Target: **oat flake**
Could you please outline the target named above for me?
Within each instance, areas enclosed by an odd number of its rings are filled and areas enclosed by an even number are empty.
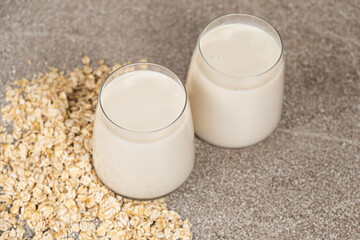
[[[111,72],[121,66],[117,64],[112,67],[105,66],[103,60],[99,61],[99,67],[93,69],[87,56],[83,57],[84,68],[67,72],[52,67],[49,72],[39,74],[31,81],[23,78],[7,88],[6,100],[10,103],[1,110],[3,122],[12,129],[0,125],[0,239],[145,239],[192,239],[191,224],[186,220],[181,220],[178,213],[168,210],[164,200],[140,201],[129,200],[115,194],[99,181],[92,166],[91,144],[94,114],[101,84]]]

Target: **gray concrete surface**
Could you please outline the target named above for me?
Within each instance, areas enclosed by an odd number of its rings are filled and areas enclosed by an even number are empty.
[[[194,239],[360,239],[360,29],[360,4],[359,0],[337,1],[319,0],[285,1],[262,1],[258,0],[230,1],[145,1],[5,1],[0,3],[0,63],[1,103],[3,103],[5,87],[13,80],[23,77],[30,77],[35,73],[44,71],[50,66],[75,68],[81,65],[79,50],[96,60],[105,58],[109,64],[142,58],[164,65],[185,79],[192,52],[201,29],[212,19],[223,14],[239,12],[253,14],[263,17],[275,25],[283,37],[287,64],[284,106],[281,122],[275,132],[263,142],[251,147],[233,150],[214,147],[196,138],[196,165],[190,178],[180,189],[166,198],[170,208],[177,210],[184,218],[188,218],[193,224]],[[29,58],[34,63],[28,64]]]

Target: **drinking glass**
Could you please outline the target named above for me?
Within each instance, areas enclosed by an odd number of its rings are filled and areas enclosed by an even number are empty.
[[[276,127],[280,119],[283,99],[284,78],[285,66],[283,54],[283,45],[281,37],[277,30],[268,22],[258,17],[244,14],[230,14],[216,19],[209,23],[202,31],[198,39],[189,68],[186,85],[188,92],[194,120],[195,133],[201,138],[210,143],[219,146],[233,148],[249,146],[266,138]],[[212,49],[204,49],[211,45],[203,46],[203,40],[206,35],[208,42],[213,37],[226,39],[233,36],[232,27],[239,23],[246,30],[249,26],[252,30],[261,30],[275,41],[274,46],[278,47],[278,54],[270,66],[263,71],[254,73],[250,75],[236,75],[218,68],[210,62],[214,62],[210,57],[218,58],[222,62],[221,49],[218,56],[205,56],[204,50],[217,51],[217,44],[212,45]],[[228,63],[240,67],[245,67],[240,64],[247,64],[251,67],[251,51],[246,50],[245,45],[242,46],[247,52],[236,56],[244,61],[234,61]],[[212,30],[224,26],[229,28],[222,33],[215,34]],[[234,42],[225,46],[227,53],[231,53],[231,48],[240,43]],[[250,45],[258,41],[259,46],[263,45],[262,38],[248,40]],[[262,52],[263,56],[266,57],[267,52]],[[231,65],[224,65],[226,69]],[[258,48],[253,51],[260,51]],[[245,38],[249,37],[245,34]]]
[[[190,174],[194,164],[194,132],[191,112],[186,90],[180,79],[174,73],[162,66],[150,63],[134,63],[121,67],[110,74],[101,87],[95,118],[93,137],[93,163],[97,174],[101,181],[111,189],[122,196],[141,200],[158,198],[170,193],[179,187],[187,178]],[[106,112],[104,104],[114,104],[115,110],[117,105],[124,104],[120,102],[104,102],[104,97],[106,97],[108,87],[113,87],[112,82],[120,77],[123,79],[129,79],[144,70],[163,74],[171,81],[181,88],[181,93],[184,100],[181,111],[177,112],[177,117],[170,123],[162,128],[149,131],[138,131],[119,125],[116,120],[109,117],[109,112]],[[150,88],[149,91],[158,91],[158,89]],[[148,119],[139,119],[142,121],[148,121]]]

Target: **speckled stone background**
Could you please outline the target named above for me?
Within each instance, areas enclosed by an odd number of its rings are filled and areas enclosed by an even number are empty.
[[[243,149],[225,149],[212,146],[196,138],[196,165],[190,178],[180,189],[166,198],[170,208],[176,210],[193,224],[194,239],[360,239],[360,5],[360,0],[331,1],[327,0],[275,1],[246,0],[242,1],[150,1],[146,0],[136,1],[2,1],[0,3],[0,98],[3,105],[5,88],[11,81],[24,77],[31,78],[34,73],[46,71],[49,66],[74,68],[82,65],[78,54],[81,50],[94,60],[105,58],[108,64],[145,58],[170,68],[185,81],[188,65],[200,30],[211,20],[223,14],[240,12],[258,15],[274,24],[283,37],[287,66],[283,115],[278,127],[272,135],[259,144]]]

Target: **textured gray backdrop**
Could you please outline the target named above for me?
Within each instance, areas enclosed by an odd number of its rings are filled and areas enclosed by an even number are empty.
[[[360,16],[360,0],[339,1],[317,0],[285,1],[262,1],[258,0],[230,1],[144,1],[7,1],[1,0],[0,5],[0,104],[4,103],[5,86],[13,80],[23,77],[31,78],[34,73],[46,71],[49,66],[74,68],[82,65],[78,54],[81,50],[94,60],[105,58],[109,64],[142,58],[164,65],[175,72],[184,82],[193,49],[200,31],[209,21],[223,14],[240,12],[258,15],[274,24],[283,37],[287,64],[284,106],[281,122],[273,134],[264,141],[252,147],[232,150],[214,147],[196,138],[196,165],[190,178],[180,189],[166,198],[170,208],[176,210],[193,224],[194,239],[360,239]]]

